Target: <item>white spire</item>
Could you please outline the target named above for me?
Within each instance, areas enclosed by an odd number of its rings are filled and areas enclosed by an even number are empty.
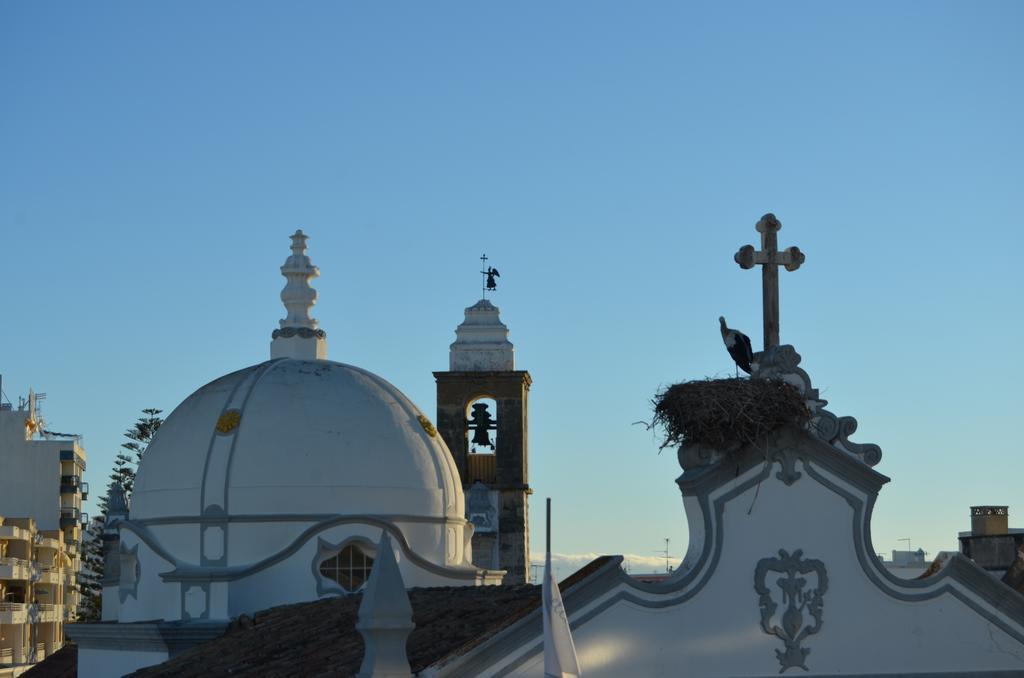
[[[287,282],[281,293],[281,298],[287,311],[288,316],[280,321],[280,328],[297,327],[318,328],[318,322],[309,316],[310,310],[317,300],[317,291],[310,286],[310,280],[319,276],[319,269],[311,263],[310,259],[306,254],[308,237],[300,228],[291,237],[292,243],[291,247],[292,255],[287,258],[285,263],[280,269]]]
[[[358,678],[386,678],[412,677],[406,651],[407,638],[415,627],[412,618],[412,609],[392,547],[389,533],[385,530],[378,545],[376,560],[363,593],[363,599],[359,608],[356,628],[362,636],[365,644],[364,655]]]
[[[300,228],[292,236],[291,254],[280,269],[287,282],[280,294],[288,315],[280,321],[280,329],[274,331],[271,346],[271,358],[327,359],[326,333],[318,327],[318,322],[310,316],[310,311],[317,299],[317,292],[310,284],[311,280],[319,276],[319,270],[306,254],[308,237]]]
[[[513,344],[508,340],[508,328],[500,320],[499,309],[486,299],[482,299],[473,306],[465,309],[465,321],[456,328],[456,340],[450,347],[450,371],[510,371],[515,369],[514,352]]]

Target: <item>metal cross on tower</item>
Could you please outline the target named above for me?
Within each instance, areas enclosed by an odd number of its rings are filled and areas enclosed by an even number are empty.
[[[756,230],[761,233],[761,250],[757,251],[752,245],[744,245],[734,256],[734,260],[744,269],[749,269],[757,265],[762,265],[764,345],[764,349],[779,345],[779,307],[778,266],[782,265],[789,271],[796,271],[805,260],[805,255],[795,246],[782,251],[778,251],[777,233],[781,228],[781,223],[774,214],[768,213],[757,222]]]

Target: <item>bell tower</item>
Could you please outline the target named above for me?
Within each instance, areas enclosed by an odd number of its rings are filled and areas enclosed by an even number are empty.
[[[466,496],[466,517],[476,527],[472,539],[473,561],[478,567],[507,570],[503,584],[520,584],[529,581],[528,497],[532,492],[528,484],[528,393],[532,380],[528,372],[515,369],[513,344],[508,340],[508,329],[499,319],[499,309],[485,298],[465,310],[465,320],[456,330],[456,340],[450,347],[449,371],[434,372],[437,385],[437,427],[453,456],[459,471]]]

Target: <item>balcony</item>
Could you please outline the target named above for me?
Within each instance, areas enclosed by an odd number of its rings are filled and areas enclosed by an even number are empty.
[[[37,535],[35,541],[37,548],[51,549],[57,551],[61,550],[62,546],[61,541],[52,537],[46,537],[41,535]]]
[[[26,622],[28,618],[28,605],[24,603],[16,603],[4,602],[0,604],[0,624],[22,624]]]
[[[60,512],[60,527],[65,530],[77,526],[80,520],[81,514],[79,509],[74,507],[61,507]]]
[[[12,557],[4,557],[0,559],[0,580],[30,581],[32,576],[32,567],[30,561]]]
[[[84,471],[86,467],[85,460],[81,453],[73,449],[60,450],[60,461],[73,461],[78,467]]]
[[[37,604],[38,621],[43,622],[54,622],[62,620],[64,611],[62,605],[52,604]]]
[[[13,663],[13,648],[0,648],[0,665]]]
[[[81,492],[81,496],[82,500],[88,499],[89,491],[89,483],[84,481],[80,483]]]
[[[32,538],[30,532],[24,528],[13,525],[0,525],[0,539],[15,540],[28,541]]]
[[[76,475],[60,475],[60,494],[75,494],[79,492],[82,482],[80,476]]]
[[[60,584],[63,578],[62,569],[57,567],[49,567],[47,568],[37,568],[39,578],[37,583],[50,584]]]

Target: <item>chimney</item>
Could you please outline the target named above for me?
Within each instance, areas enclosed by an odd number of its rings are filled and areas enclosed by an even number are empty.
[[[1008,534],[1008,506],[971,506],[971,536],[995,536]]]

